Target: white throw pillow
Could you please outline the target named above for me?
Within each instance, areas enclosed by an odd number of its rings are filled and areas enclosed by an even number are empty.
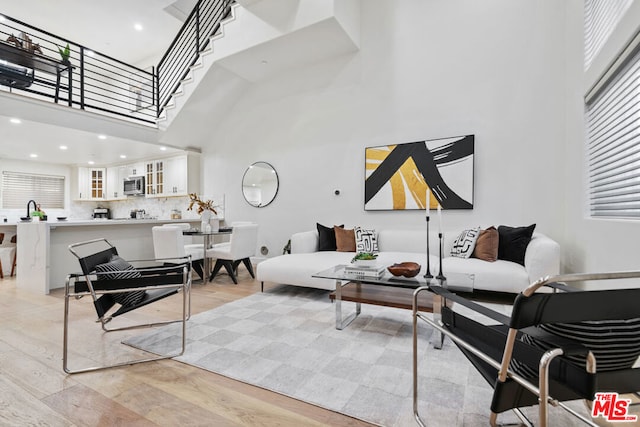
[[[473,252],[476,244],[477,239],[480,233],[480,229],[478,226],[477,228],[464,230],[458,236],[453,243],[451,251],[451,256],[463,258],[469,258]]]
[[[355,226],[354,231],[356,243],[356,252],[358,253],[362,252],[375,253],[379,252],[378,246],[377,242],[376,231],[362,228],[363,227]]]

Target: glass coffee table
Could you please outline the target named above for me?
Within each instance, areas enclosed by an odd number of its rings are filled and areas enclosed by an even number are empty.
[[[464,292],[473,292],[474,274],[456,273],[449,273],[444,280],[435,278],[426,279],[421,271],[415,278],[395,277],[385,270],[383,275],[379,277],[366,277],[350,273],[345,270],[346,265],[337,265],[331,268],[315,273],[312,277],[319,278],[332,279],[336,281],[335,290],[329,296],[335,302],[336,318],[336,329],[341,330],[350,324],[361,312],[361,303],[408,309],[413,309],[413,293],[415,289],[433,284],[455,291]],[[440,315],[440,297],[428,292],[419,295],[418,304],[419,311],[433,312],[435,317]],[[354,302],[356,306],[355,311],[347,316],[343,316],[342,301]]]

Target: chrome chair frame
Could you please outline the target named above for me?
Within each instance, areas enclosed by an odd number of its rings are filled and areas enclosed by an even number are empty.
[[[78,253],[77,248],[92,244],[103,243],[107,249],[101,252],[108,252],[117,255],[117,249],[106,239],[100,238],[69,245],[70,252],[80,260],[83,272],[68,274],[65,283],[65,295],[63,341],[63,370],[69,374],[73,374],[172,358],[184,354],[186,346],[186,323],[191,314],[191,298],[190,294],[192,277],[191,261],[189,256],[183,258],[181,263],[169,266],[148,265],[163,263],[163,259],[130,260],[129,263],[137,263],[146,265],[137,269],[143,277],[131,279],[120,279],[98,280],[101,275],[123,273],[119,272],[100,273],[93,271],[84,271],[85,267],[82,262],[83,257]],[[157,354],[153,357],[132,360],[110,364],[74,369],[69,369],[69,329],[70,303],[71,299],[79,299],[90,295],[98,314],[98,320],[104,333],[143,328],[147,328],[181,322],[181,346],[179,351],[171,354]],[[182,291],[182,318],[139,324],[133,324],[109,329],[107,325],[115,317],[179,292]],[[108,315],[107,311],[112,307],[100,307],[99,299],[105,295],[132,292],[141,290],[155,292],[155,296],[147,299],[141,303],[132,307],[122,307],[114,313]]]
[[[586,355],[586,373],[596,374],[596,359],[592,352],[580,343],[566,339],[559,340],[561,346],[550,349],[543,354],[540,360],[538,369],[539,383],[535,385],[511,369],[511,363],[518,330],[512,327],[509,328],[501,360],[492,357],[474,345],[460,338],[445,327],[442,320],[438,318],[431,319],[425,314],[418,311],[418,296],[425,291],[435,292],[440,298],[443,307],[447,304],[447,300],[459,303],[504,325],[509,325],[509,317],[496,312],[437,286],[433,287],[425,286],[415,290],[413,297],[413,405],[414,418],[419,426],[426,426],[419,413],[418,400],[418,320],[422,320],[437,331],[448,337],[458,346],[497,370],[499,374],[495,381],[504,383],[509,378],[530,392],[538,396],[539,408],[539,426],[544,427],[550,426],[548,405],[560,407],[586,424],[595,427],[599,426],[562,402],[552,397],[549,392],[549,368],[553,360],[567,353]],[[526,298],[532,296],[543,287],[550,287],[553,293],[560,291],[570,292],[581,290],[564,285],[565,283],[601,280],[612,280],[640,278],[640,271],[624,271],[626,272],[569,274],[542,278],[527,287],[520,295]],[[511,408],[524,425],[533,426],[532,422],[517,408]],[[490,424],[496,427],[498,413],[490,412]],[[589,407],[593,401],[587,401]]]

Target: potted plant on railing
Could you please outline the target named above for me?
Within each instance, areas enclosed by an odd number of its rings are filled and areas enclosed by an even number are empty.
[[[70,65],[70,59],[69,61],[71,51],[70,50],[70,46],[68,42],[65,47],[65,48],[58,47],[58,50],[60,54],[61,58],[61,62],[66,65]]]

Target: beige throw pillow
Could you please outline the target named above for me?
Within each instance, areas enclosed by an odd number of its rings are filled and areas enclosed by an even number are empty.
[[[355,233],[353,229],[345,229],[335,226],[334,227],[336,238],[336,247],[338,252],[355,252],[356,250]]]
[[[481,230],[476,242],[472,257],[473,257],[487,261],[492,262],[496,261],[498,256],[499,235],[496,228],[492,226],[485,230]]]

